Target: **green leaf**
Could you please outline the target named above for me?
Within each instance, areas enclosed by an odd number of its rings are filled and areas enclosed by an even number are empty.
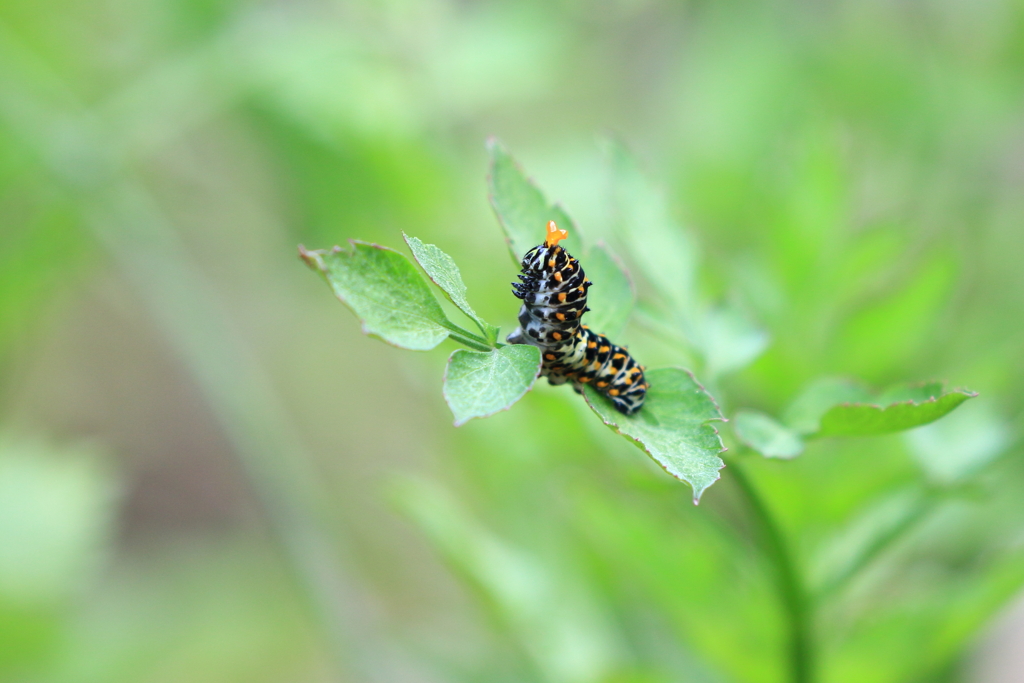
[[[860,384],[842,378],[822,378],[811,383],[792,403],[783,413],[783,422],[799,434],[810,435],[819,431],[822,416],[834,406],[843,403],[858,403],[872,400],[870,392]]]
[[[433,244],[425,244],[416,237],[411,237],[403,233],[403,237],[410,248],[415,259],[434,283],[443,290],[451,302],[475,322],[488,342],[494,346],[497,339],[499,328],[491,325],[477,315],[466,299],[466,288],[457,265],[451,257]]]
[[[867,436],[907,430],[939,419],[976,394],[960,388],[944,393],[942,382],[897,385],[875,395],[859,384],[844,379],[824,378],[811,383],[784,412],[783,424],[758,411],[742,410],[736,415],[736,434],[744,443],[768,457],[793,458],[803,451],[803,439],[828,436]]]
[[[300,255],[310,267],[323,275],[341,301],[347,305],[361,320],[363,331],[398,347],[413,350],[426,350],[434,348],[449,336],[447,326],[451,325],[433,294],[416,269],[404,255],[382,246],[351,240],[351,251],[336,247],[331,250],[308,251],[300,245]]]
[[[643,274],[662,296],[667,297],[672,309],[685,321],[693,316],[696,290],[695,283],[698,258],[697,249],[690,237],[674,220],[664,192],[648,181],[629,152],[620,142],[608,141],[606,148],[612,171],[613,193],[623,242],[633,255],[635,262],[645,266]]]
[[[443,394],[455,417],[455,426],[460,426],[475,417],[485,417],[509,408],[530,390],[540,371],[540,354],[538,348],[528,345],[507,345],[489,352],[478,352],[461,349],[454,351],[449,359],[444,378]]]
[[[702,493],[720,477],[719,471],[725,464],[717,455],[725,450],[717,430],[710,422],[724,419],[713,399],[687,370],[676,368],[658,368],[645,373],[650,386],[643,408],[634,416],[626,416],[616,410],[610,400],[598,393],[590,386],[585,387],[584,394],[588,404],[610,428],[633,441],[671,475],[690,484],[694,493],[694,503],[698,502]]]
[[[603,243],[599,243],[587,251],[583,265],[588,278],[595,284],[587,293],[587,305],[591,309],[584,322],[595,331],[615,339],[622,333],[630,317],[635,301],[635,292],[625,268]]]
[[[886,405],[908,401],[921,402],[926,401],[935,396],[943,394],[944,384],[941,382],[931,381],[922,383],[894,385],[881,393],[875,401],[880,405]]]
[[[822,417],[820,430],[814,436],[853,436],[883,434],[906,430],[932,422],[944,416],[968,399],[978,394],[962,389],[955,389],[949,392],[933,391],[926,399],[919,392],[915,398],[892,402],[890,397],[878,403],[850,403],[834,406]],[[887,392],[880,399],[894,394]]]
[[[545,241],[547,221],[553,220],[563,229],[567,229],[572,239],[576,226],[561,207],[549,204],[541,192],[532,181],[527,178],[521,168],[500,142],[492,137],[486,142],[490,158],[490,172],[488,177],[489,197],[504,232],[512,256],[517,265],[527,250]]]
[[[744,443],[767,457],[792,458],[800,454],[804,449],[803,441],[797,433],[781,424],[771,417],[761,412],[750,410],[740,410],[734,418],[734,429],[738,438]]]

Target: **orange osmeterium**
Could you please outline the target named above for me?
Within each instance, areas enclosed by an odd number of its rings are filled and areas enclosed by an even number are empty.
[[[552,220],[547,223],[547,236],[545,242],[546,246],[551,247],[555,246],[559,241],[568,237],[568,234],[567,230],[559,229],[554,221]]]

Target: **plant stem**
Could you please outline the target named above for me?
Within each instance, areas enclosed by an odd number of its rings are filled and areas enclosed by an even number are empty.
[[[814,679],[814,645],[810,635],[812,609],[792,553],[780,528],[754,487],[738,463],[732,462],[730,468],[734,479],[743,493],[759,526],[765,549],[775,564],[780,595],[789,625],[789,653],[792,683],[811,683]]]
[[[484,352],[491,352],[494,348],[481,339],[478,338],[453,324],[449,326],[445,325],[451,330],[449,336],[453,340],[466,346],[472,349]]]

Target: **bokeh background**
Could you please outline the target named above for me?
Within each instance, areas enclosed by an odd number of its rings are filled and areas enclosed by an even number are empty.
[[[628,444],[605,433],[571,392],[539,387],[511,411],[455,429],[439,388],[447,352],[405,353],[362,335],[355,319],[296,257],[296,244],[321,249],[354,237],[400,247],[402,230],[442,247],[460,264],[474,308],[509,331],[518,307],[507,286],[515,274],[486,198],[484,140],[496,133],[582,230],[599,234],[610,222],[603,138],[613,134],[631,148],[700,253],[703,295],[744,309],[771,342],[751,364],[714,378],[726,414],[742,405],[776,412],[813,376],[850,374],[874,384],[938,377],[982,392],[941,440],[998,453],[989,483],[966,509],[937,518],[916,540],[936,552],[904,551],[886,594],[866,590],[865,610],[904,609],[858,645],[889,663],[873,669],[837,645],[832,680],[1024,681],[1021,630],[1012,616],[1024,564],[975,573],[976,563],[1024,543],[1024,467],[1020,465],[1024,362],[1024,3],[1014,0],[775,2],[326,0],[5,0],[0,6],[0,680],[21,682],[320,681],[782,681],[775,609],[755,554],[722,570],[727,522],[736,521],[727,472],[695,510],[685,485],[669,480]],[[889,494],[914,477],[913,452],[927,436],[817,445],[798,461],[757,469],[790,527],[822,539],[851,519],[862,499]],[[919,669],[901,665],[933,629],[945,637]],[[670,363],[665,351],[633,326],[625,336],[632,349]]]

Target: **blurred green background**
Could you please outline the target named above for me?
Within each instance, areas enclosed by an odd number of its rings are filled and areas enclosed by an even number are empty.
[[[633,150],[699,251],[701,296],[737,307],[769,335],[770,345],[753,363],[707,377],[726,414],[744,405],[776,413],[808,380],[823,374],[857,376],[873,384],[941,377],[983,395],[928,432],[815,445],[796,462],[749,462],[807,563],[839,557],[856,533],[878,533],[913,498],[919,458],[952,447],[995,460],[962,497],[944,502],[822,618],[822,681],[1021,681],[1020,638],[986,646],[984,625],[1011,602],[1024,581],[1024,471],[1019,440],[1024,404],[1024,2],[1005,0],[906,2],[455,1],[5,0],[0,6],[0,680],[21,682],[490,681],[628,682],[784,680],[779,616],[764,563],[749,547],[727,470],[695,509],[688,491],[598,424],[572,391],[539,387],[510,411],[454,429],[439,389],[446,353],[406,353],[360,334],[358,323],[296,258],[296,243],[321,249],[353,237],[399,247],[403,230],[448,251],[460,265],[475,309],[510,331],[518,306],[507,285],[516,274],[486,200],[484,139],[496,133],[585,233],[602,235],[612,221],[602,136],[616,134]],[[633,325],[624,340],[646,364],[688,364]]]

